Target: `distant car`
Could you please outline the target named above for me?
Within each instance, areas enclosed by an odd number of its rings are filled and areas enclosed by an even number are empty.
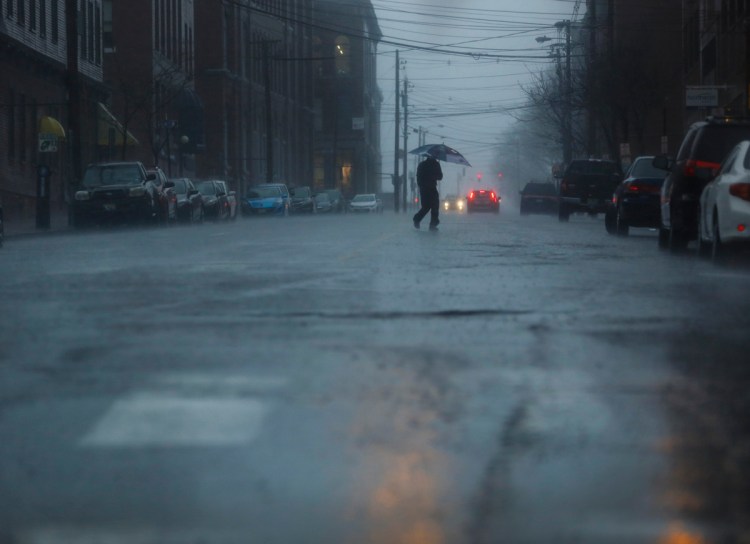
[[[699,254],[710,255],[715,263],[722,264],[736,251],[750,248],[750,139],[738,144],[724,161],[718,174],[702,191],[700,199],[698,236],[699,244]]]
[[[465,200],[462,198],[455,195],[448,195],[443,199],[443,203],[442,207],[444,211],[463,211],[465,208]]]
[[[310,187],[305,186],[290,188],[290,205],[289,212],[297,214],[306,213],[313,214],[317,212],[314,198]]]
[[[338,213],[344,213],[349,210],[347,210],[347,204],[344,197],[339,189],[325,189],[321,191],[327,194],[331,203],[331,208],[333,212]]]
[[[474,189],[469,192],[466,199],[466,207],[467,213],[471,213],[479,211],[487,211],[497,213],[499,212],[499,206],[501,199],[494,190],[486,189]]]
[[[532,182],[526,184],[524,188],[520,191],[520,215],[528,215],[533,213],[544,214],[558,214],[558,194],[554,184],[546,182]]]
[[[289,213],[291,197],[289,189],[287,185],[283,183],[265,183],[263,184],[259,184],[254,187],[254,189],[258,189],[264,187],[277,187],[280,191],[280,193],[284,203],[284,215],[288,215]]]
[[[605,213],[615,189],[623,179],[622,173],[618,164],[613,161],[594,159],[577,159],[570,162],[563,172],[559,185],[559,198],[558,217],[561,222],[567,222],[571,213],[586,213],[593,217],[600,213]]]
[[[221,185],[214,180],[204,180],[197,183],[197,188],[202,196],[204,213],[205,218],[217,221],[229,219],[230,207],[225,190],[225,187]]]
[[[607,232],[624,236],[628,235],[630,227],[651,228],[655,229],[659,227],[660,219],[660,194],[666,172],[653,166],[653,156],[642,156],[635,159],[625,174],[625,178],[615,189],[613,196],[605,213],[605,225]]]
[[[273,216],[285,216],[288,212],[287,204],[283,197],[280,187],[273,185],[259,185],[250,189],[242,201],[242,213],[245,217],[266,215]]]
[[[326,192],[317,193],[314,198],[316,207],[318,213],[328,213],[332,211],[333,207],[330,200],[329,196]]]
[[[349,211],[355,213],[378,213],[383,212],[382,203],[375,194],[356,194],[349,203]]]
[[[203,200],[202,196],[193,183],[191,179],[187,178],[178,178],[171,180],[174,184],[174,189],[177,199],[177,221],[192,224],[202,222],[204,217],[203,204]]]
[[[226,195],[229,208],[229,215],[228,219],[232,220],[236,219],[238,211],[238,201],[236,196],[236,192],[230,189],[228,182],[221,180],[215,180],[223,189]]]
[[[750,139],[750,119],[710,118],[692,124],[686,132],[674,163],[664,156],[654,158],[654,165],[669,172],[663,185],[661,195],[661,219],[658,242],[660,248],[675,251],[685,249],[690,241],[696,239],[698,231],[699,202],[703,189],[716,174],[725,158],[739,142]]]
[[[157,178],[154,173],[149,174],[142,163],[138,161],[93,163],[87,166],[78,190],[74,194],[74,199],[71,205],[71,218],[73,226],[78,228],[92,224],[117,222],[156,223],[159,217],[159,197],[153,182]]]
[[[157,167],[147,168],[147,173],[156,176],[148,183],[152,184],[158,197],[158,222],[163,225],[167,225],[175,223],[177,219],[177,199],[176,194],[173,189],[173,183],[167,177],[163,170]]]

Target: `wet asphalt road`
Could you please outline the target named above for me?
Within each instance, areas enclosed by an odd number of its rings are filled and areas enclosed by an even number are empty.
[[[750,270],[746,265],[720,269],[691,257],[659,253],[654,233],[633,229],[630,238],[608,237],[601,221],[578,216],[561,226],[554,217],[501,215],[444,215],[439,234],[413,230],[408,216],[320,216],[153,230],[130,229],[10,239],[0,254],[0,544],[309,544],[327,543],[402,544],[592,543],[719,544],[750,542],[750,336]]]

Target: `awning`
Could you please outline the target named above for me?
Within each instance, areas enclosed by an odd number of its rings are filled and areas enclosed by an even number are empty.
[[[55,136],[59,139],[65,139],[65,130],[57,119],[49,116],[45,116],[41,118],[39,128],[39,134],[51,135]]]
[[[108,109],[105,105],[99,102],[98,105],[99,120],[98,125],[98,145],[103,146],[123,146],[123,138],[126,134],[126,146],[136,146],[141,144],[129,131],[125,131],[122,125]]]

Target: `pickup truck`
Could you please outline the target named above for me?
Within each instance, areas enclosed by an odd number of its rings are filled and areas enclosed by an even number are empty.
[[[615,189],[622,180],[623,176],[620,168],[616,162],[596,159],[579,159],[571,161],[564,171],[559,183],[559,204],[558,217],[561,222],[567,222],[571,213],[586,213],[594,217],[599,213],[604,213],[607,208],[607,204],[612,198]]]

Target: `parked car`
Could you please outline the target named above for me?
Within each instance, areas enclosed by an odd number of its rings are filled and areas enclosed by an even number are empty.
[[[465,200],[461,197],[454,195],[447,195],[443,200],[443,207],[442,205],[444,211],[463,211],[465,208]]]
[[[659,236],[659,247],[672,250],[680,250],[685,248],[691,240],[696,240],[698,231],[698,209],[700,196],[707,183],[716,175],[722,162],[733,148],[741,141],[750,138],[750,121],[728,118],[709,118],[691,125],[684,138],[674,162],[670,161],[665,155],[654,158],[654,165],[669,172],[662,188]]]
[[[235,191],[231,190],[229,187],[228,182],[221,180],[215,180],[223,189],[226,195],[229,208],[229,215],[228,219],[232,220],[236,219],[238,211],[238,203]]]
[[[287,203],[284,199],[282,193],[281,188],[275,185],[265,185],[259,185],[249,190],[242,202],[242,214],[247,217],[252,216],[268,215],[283,216],[287,215],[288,211]]]
[[[147,168],[147,173],[152,174],[156,177],[149,182],[154,187],[158,200],[158,222],[163,225],[167,225],[175,223],[177,219],[177,199],[176,194],[173,189],[174,185],[167,177],[163,170],[157,167]]]
[[[605,214],[605,226],[608,233],[627,236],[631,227],[651,228],[655,229],[659,227],[660,219],[660,195],[666,172],[653,166],[653,156],[642,156],[636,158],[631,165],[625,175],[625,179],[616,188]]]
[[[348,207],[345,199],[343,195],[339,189],[326,189],[322,191],[327,194],[331,203],[331,207],[333,212],[338,213],[344,213],[348,211]]]
[[[572,213],[586,213],[593,217],[600,213],[604,213],[617,185],[623,180],[621,169],[616,162],[596,159],[578,159],[570,162],[565,169],[559,183],[559,198],[558,217],[561,222],[567,222]]]
[[[326,192],[317,193],[314,197],[316,209],[318,213],[327,213],[331,212],[333,208],[328,194]]]
[[[353,197],[349,204],[349,211],[356,213],[379,213],[383,211],[382,203],[375,194],[358,194]]]
[[[547,214],[558,214],[558,194],[554,184],[546,182],[532,182],[526,184],[520,192],[521,199],[520,204],[520,215],[527,215],[532,213]]]
[[[256,189],[264,187],[277,187],[280,191],[281,196],[284,203],[284,215],[288,215],[289,213],[291,197],[289,189],[287,185],[283,183],[267,183],[261,184],[255,186]]]
[[[305,213],[313,214],[317,211],[312,191],[309,187],[305,186],[290,188],[290,205],[289,209],[290,213],[298,214]]]
[[[203,198],[190,178],[178,178],[172,180],[177,200],[177,207],[176,212],[178,221],[191,224],[203,222],[204,215],[203,206]]]
[[[487,211],[497,213],[499,212],[499,206],[501,199],[495,191],[487,189],[474,189],[469,192],[466,201],[466,205],[467,213],[472,213],[478,211]]]
[[[701,255],[710,254],[714,262],[722,263],[738,250],[750,248],[750,141],[746,140],[736,146],[723,163],[717,176],[705,186],[702,192],[699,203],[698,250]]]
[[[154,173],[149,174],[142,163],[137,161],[115,162],[95,163],[87,166],[79,188],[75,193],[71,208],[71,217],[73,226],[77,227],[108,222],[128,222],[155,223],[159,216],[159,198],[153,182],[156,178]]]
[[[205,218],[216,221],[229,219],[230,207],[224,187],[214,180],[205,180],[197,183],[197,188],[203,199],[203,206]]]

